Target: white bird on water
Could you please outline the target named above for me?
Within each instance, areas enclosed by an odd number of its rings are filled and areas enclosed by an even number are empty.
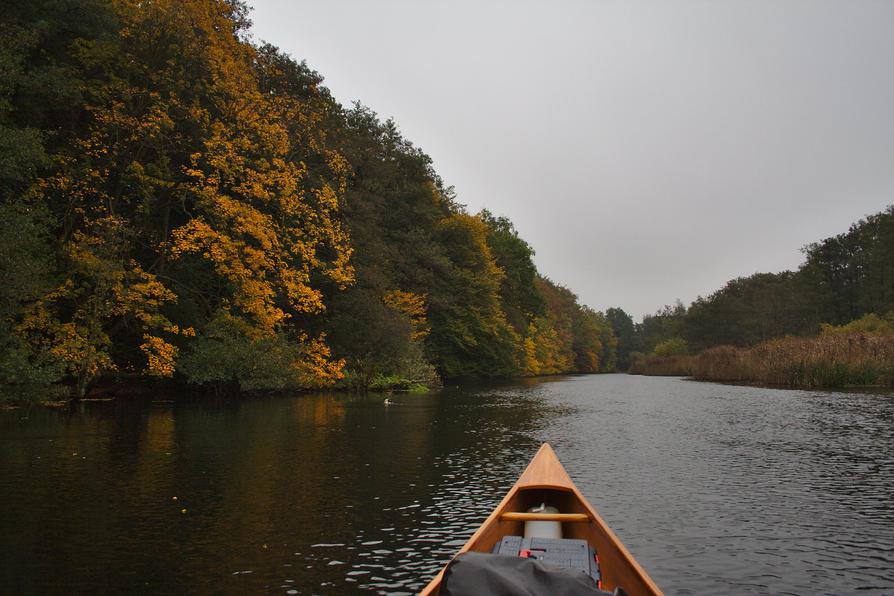
[[[389,398],[385,398],[383,403],[385,404],[383,405],[390,405],[394,403]]]

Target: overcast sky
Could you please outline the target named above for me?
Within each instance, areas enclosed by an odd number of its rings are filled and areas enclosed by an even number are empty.
[[[728,279],[761,271],[779,271],[799,266],[802,245],[845,231],[851,223],[894,202],[894,0],[590,1],[504,2],[411,0],[251,0],[255,39],[269,41],[321,73],[336,99],[346,105],[358,99],[385,118],[394,117],[405,136],[433,157],[435,168],[473,213],[483,208],[508,216],[535,250],[539,271],[576,292],[582,302],[600,310],[619,305],[637,318],[679,298],[685,303],[720,288]]]

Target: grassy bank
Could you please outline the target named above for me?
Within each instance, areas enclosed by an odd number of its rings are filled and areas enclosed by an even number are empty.
[[[814,337],[786,337],[764,342],[749,348],[722,346],[709,349],[695,356],[646,356],[635,363],[631,370],[633,374],[690,376],[699,380],[743,383],[801,388],[837,388],[849,386],[894,386],[894,336],[856,332],[852,333],[827,333]]]

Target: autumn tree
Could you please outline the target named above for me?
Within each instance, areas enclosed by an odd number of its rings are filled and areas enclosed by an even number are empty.
[[[270,45],[255,45],[250,38],[247,7],[237,0],[37,0],[8,6],[0,18],[0,267],[5,282],[0,291],[0,384],[19,395],[62,378],[75,395],[85,395],[97,381],[108,377],[183,380],[221,390],[266,390],[330,386],[339,381],[365,387],[378,378],[434,384],[437,377],[500,376],[605,370],[612,365],[613,339],[602,315],[579,305],[571,292],[538,278],[532,250],[506,217],[468,214],[434,170],[430,157],[401,135],[397,125],[359,104],[345,110],[330,96],[319,74]]]
[[[74,141],[82,130],[83,103],[93,87],[87,64],[96,61],[96,54],[114,42],[116,29],[112,11],[102,2],[53,2],[37,0],[33,2],[9,4],[0,16],[0,274],[4,281],[0,291],[0,383],[8,396],[19,398],[49,394],[46,386],[63,374],[63,364],[45,342],[30,343],[23,322],[35,307],[34,302],[57,287],[60,262],[54,255],[57,246],[56,221],[59,206],[45,201],[39,179],[66,165],[77,145]]]
[[[442,269],[441,281],[431,295],[430,312],[432,330],[428,347],[443,376],[447,378],[474,376],[510,376],[518,373],[520,366],[518,349],[521,342],[501,309],[500,287],[504,273],[498,266],[487,243],[487,225],[479,218],[460,212],[439,222],[435,238],[439,245],[443,247],[448,261]]]
[[[484,209],[479,215],[488,228],[487,241],[496,263],[504,273],[500,286],[500,295],[504,312],[518,334],[523,336],[534,317],[544,313],[544,300],[535,285],[537,270],[533,262],[534,250],[525,240],[520,237],[511,221],[505,217],[497,217]]]
[[[635,332],[632,317],[621,308],[609,308],[605,313],[606,318],[612,328],[614,334],[617,339],[617,368],[622,371],[628,370],[630,365],[630,353],[635,349]]]
[[[56,166],[30,188],[35,201],[58,216],[59,256],[64,273],[59,283],[29,308],[23,327],[35,348],[46,348],[65,363],[81,395],[93,377],[114,371],[169,376],[175,372],[177,356],[207,349],[206,330],[216,335],[236,329],[248,345],[275,340],[295,344],[295,360],[281,370],[298,386],[300,377],[324,384],[339,377],[339,363],[330,359],[322,335],[308,335],[307,319],[324,311],[324,289],[346,287],[353,278],[348,237],[341,223],[339,197],[345,190],[346,161],[326,144],[320,103],[312,101],[314,82],[298,92],[294,74],[301,69],[268,47],[261,51],[242,39],[248,22],[243,4],[212,0],[144,3],[121,1],[105,5],[113,14],[112,37],[73,40],[63,52],[90,83],[67,118],[81,125],[52,158]],[[190,369],[195,380],[203,379],[194,363],[204,361],[198,353]],[[222,324],[232,318],[244,324]]]

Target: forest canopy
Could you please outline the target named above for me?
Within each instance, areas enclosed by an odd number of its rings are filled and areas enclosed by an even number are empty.
[[[0,384],[4,397],[44,396],[55,389],[81,397],[104,384],[154,379],[228,390],[272,390],[334,386],[411,388],[436,384],[439,378],[532,375],[613,370],[617,340],[607,317],[580,304],[572,292],[539,274],[532,260],[534,252],[505,217],[468,213],[433,169],[431,159],[400,134],[398,127],[359,104],[345,108],[333,99],[319,74],[272,46],[252,43],[248,10],[242,2],[220,0],[39,0],[8,5],[0,19],[0,212]]]

